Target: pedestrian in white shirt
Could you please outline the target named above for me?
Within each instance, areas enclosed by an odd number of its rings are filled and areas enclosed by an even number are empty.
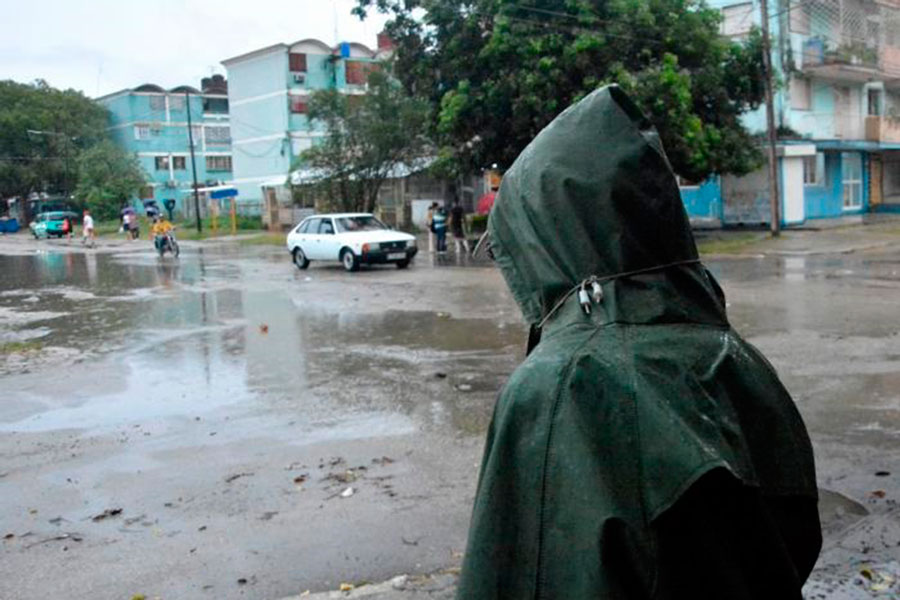
[[[95,246],[95,238],[94,221],[88,210],[85,210],[83,214],[82,243],[84,244],[89,242],[91,248]]]

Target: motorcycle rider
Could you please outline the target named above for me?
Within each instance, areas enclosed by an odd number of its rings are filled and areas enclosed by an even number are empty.
[[[167,220],[164,216],[157,216],[154,219],[151,229],[151,236],[154,242],[154,245],[157,251],[163,250],[167,236],[174,228],[171,222]]]

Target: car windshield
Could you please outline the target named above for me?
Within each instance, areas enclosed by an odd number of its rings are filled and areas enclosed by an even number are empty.
[[[348,232],[371,231],[384,230],[389,228],[373,216],[354,216],[352,217],[341,217],[335,219],[340,232]]]

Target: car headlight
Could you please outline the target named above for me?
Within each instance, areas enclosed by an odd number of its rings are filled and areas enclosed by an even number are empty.
[[[408,241],[407,243],[407,247],[416,247],[417,245],[417,241],[414,237],[413,239]]]

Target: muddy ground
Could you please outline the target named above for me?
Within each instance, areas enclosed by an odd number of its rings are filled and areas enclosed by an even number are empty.
[[[343,582],[384,581],[399,573],[428,573],[457,565],[463,548],[483,437],[497,389],[522,357],[525,330],[498,272],[488,265],[421,255],[411,269],[373,268],[353,275],[328,265],[297,271],[280,248],[185,242],[181,258],[159,260],[141,244],[104,244],[94,252],[15,237],[0,242],[0,598],[129,598],[134,594],[165,598],[278,598],[302,592],[335,589]],[[900,249],[884,231],[876,244],[836,247],[833,234],[771,252],[755,247],[751,257],[711,258],[707,262],[726,288],[732,325],[767,353],[795,398],[815,441],[827,544],[807,597],[833,599],[896,593],[891,574],[900,575],[900,523],[895,502],[900,495]]]

